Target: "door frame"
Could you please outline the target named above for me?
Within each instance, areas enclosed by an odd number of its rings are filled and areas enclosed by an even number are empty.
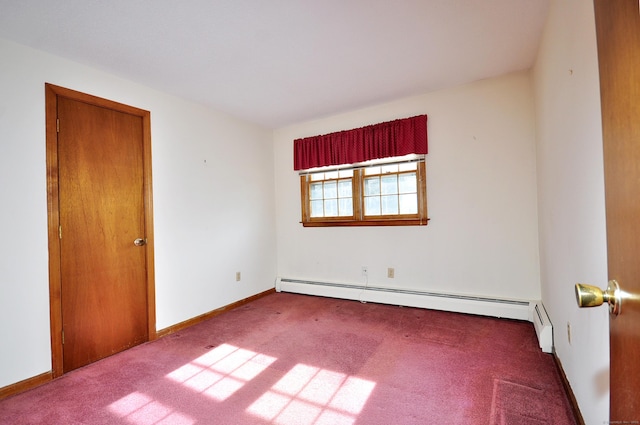
[[[45,83],[46,159],[47,181],[48,247],[49,257],[49,293],[52,369],[52,377],[56,378],[64,374],[63,360],[62,310],[61,297],[61,255],[59,231],[60,216],[59,203],[59,191],[57,103],[58,96],[93,105],[141,117],[143,128],[143,197],[146,245],[146,276],[148,340],[157,339],[156,326],[153,220],[152,200],[151,145],[150,112],[123,104],[51,84]]]

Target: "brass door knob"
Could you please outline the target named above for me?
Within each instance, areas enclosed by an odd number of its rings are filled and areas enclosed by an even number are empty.
[[[134,240],[134,245],[137,246],[142,246],[146,245],[147,241],[147,239],[145,238],[138,238]]]
[[[604,291],[597,287],[592,285],[582,284],[576,284],[575,287],[576,300],[579,307],[590,307],[599,306],[606,302],[609,307],[610,314],[616,316],[620,314],[622,301],[622,297],[618,282],[614,280],[608,282],[607,289]]]

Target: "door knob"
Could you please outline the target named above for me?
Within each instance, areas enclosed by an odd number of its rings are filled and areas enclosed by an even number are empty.
[[[576,300],[579,307],[590,307],[599,306],[606,302],[608,304],[610,314],[616,316],[620,314],[622,301],[622,294],[620,290],[618,282],[615,280],[610,280],[608,283],[607,289],[604,291],[595,286],[579,283],[575,285]]]
[[[138,238],[134,240],[134,245],[138,246],[142,246],[146,245],[147,241],[146,238]]]

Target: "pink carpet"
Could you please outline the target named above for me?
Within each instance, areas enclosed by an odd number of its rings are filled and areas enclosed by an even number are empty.
[[[540,351],[531,323],[443,312],[282,293],[277,292],[188,329],[89,365],[31,391],[0,401],[0,424],[178,424],[279,424],[283,425],[470,424],[507,425],[576,424],[552,357]]]

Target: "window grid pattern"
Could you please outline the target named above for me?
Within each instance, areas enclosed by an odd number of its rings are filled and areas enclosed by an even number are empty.
[[[417,163],[397,164],[376,167],[365,168],[364,187],[364,216],[411,215],[418,213],[417,178]]]
[[[353,217],[353,170],[339,170],[330,172],[312,174],[309,188],[310,216],[315,218],[320,217]]]

